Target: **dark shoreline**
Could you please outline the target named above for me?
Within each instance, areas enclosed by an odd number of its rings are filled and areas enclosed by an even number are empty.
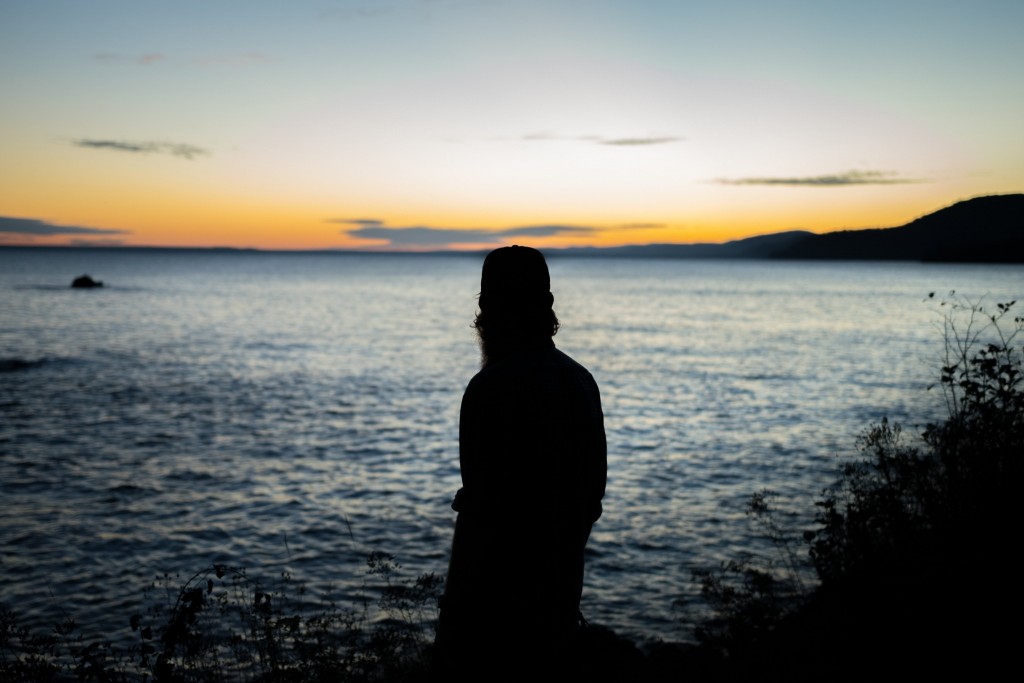
[[[699,259],[740,259],[806,261],[902,261],[947,263],[1024,264],[1024,193],[983,196],[961,201],[918,218],[902,226],[886,228],[848,229],[819,233],[802,230],[789,230],[719,243],[658,243],[612,247],[574,247],[541,249],[548,257]],[[71,250],[198,251],[213,253],[292,253],[360,255],[470,256],[481,257],[491,249],[467,251],[452,250],[344,249],[282,250],[226,247],[169,247],[98,245],[55,246],[27,245],[0,245],[0,249],[48,249]]]
[[[549,259],[621,259],[675,261],[706,261],[798,263],[854,263],[1017,266],[1024,265],[1024,248],[972,258],[914,258],[826,257],[780,257],[745,255],[689,255],[672,253],[671,247],[714,246],[720,245],[648,245],[643,247],[601,248],[571,248],[542,250]],[[304,250],[271,250],[251,248],[213,247],[111,246],[13,245],[0,245],[0,252],[28,251],[37,252],[84,253],[225,255],[238,254],[262,256],[329,256],[378,258],[387,257],[410,258],[470,258],[482,261],[488,250],[465,251],[455,250],[421,251],[371,251],[336,249]],[[661,246],[670,247],[665,251],[659,251]]]

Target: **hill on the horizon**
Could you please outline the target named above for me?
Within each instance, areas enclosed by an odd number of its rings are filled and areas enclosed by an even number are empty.
[[[910,260],[954,262],[1024,262],[1024,194],[984,196],[959,202],[895,228],[879,229],[845,230],[810,236],[785,246],[766,256],[773,258],[798,259]]]
[[[845,230],[820,234],[797,230],[758,236],[724,243],[672,244],[654,244],[604,248],[568,248],[548,253],[575,256],[622,256],[660,258],[719,258],[865,260],[898,260],[997,263],[1024,263],[1024,194],[983,196],[962,201],[916,219],[900,227],[871,229]]]
[[[779,233],[758,236],[722,243],[693,243],[689,244],[667,243],[659,243],[613,247],[571,247],[544,251],[550,255],[561,255],[597,257],[685,258],[764,258],[775,252],[814,235],[806,231],[788,231]]]

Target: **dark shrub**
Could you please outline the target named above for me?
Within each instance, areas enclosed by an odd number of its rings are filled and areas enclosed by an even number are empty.
[[[801,592],[793,581],[797,568],[784,573],[734,562],[718,572],[702,573],[704,590],[718,610],[718,619],[697,631],[703,643],[721,653],[724,677],[783,680],[858,679],[880,674],[915,676],[948,673],[953,667],[975,675],[993,672],[1010,662],[1020,632],[1012,624],[1021,618],[1016,551],[1021,519],[1021,461],[1024,456],[1024,392],[1020,338],[1024,318],[1010,316],[1014,302],[996,304],[990,312],[982,303],[956,299],[940,303],[945,335],[945,356],[938,383],[948,408],[944,420],[928,425],[916,444],[908,444],[900,425],[884,421],[869,428],[858,442],[862,459],[845,465],[836,484],[817,501],[817,529],[803,534],[818,583],[812,590]]]

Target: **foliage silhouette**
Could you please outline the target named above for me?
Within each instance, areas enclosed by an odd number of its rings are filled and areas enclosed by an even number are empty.
[[[424,680],[428,675],[436,607],[442,579],[427,573],[413,580],[403,579],[393,556],[373,552],[367,560],[367,582],[351,606],[343,608],[330,600],[310,600],[289,573],[283,573],[271,588],[241,569],[217,563],[198,572],[177,589],[177,579],[165,574],[153,587],[167,591],[165,600],[150,607],[146,614],[133,614],[128,622],[137,642],[129,651],[119,651],[107,641],[84,642],[83,637],[70,638],[77,625],[69,619],[51,634],[41,635],[19,624],[13,611],[0,612],[0,679],[7,681],[45,681],[49,680],[189,682],[222,681],[300,681],[379,682]]]
[[[1016,540],[1020,527],[1021,460],[1024,456],[1024,391],[1021,340],[1024,318],[1010,314],[1015,302],[997,303],[993,308],[952,294],[939,304],[946,350],[938,381],[948,412],[943,420],[927,425],[917,443],[909,443],[900,425],[883,420],[867,429],[858,442],[861,459],[843,465],[837,483],[823,492],[817,503],[816,528],[803,534],[808,560],[796,563],[779,525],[767,526],[768,536],[779,543],[785,562],[766,565],[739,561],[696,574],[717,615],[696,631],[703,645],[720,659],[720,680],[766,680],[855,679],[876,674],[883,665],[889,674],[922,675],[942,673],[954,665],[982,674],[1008,662],[1018,635],[1004,623],[1020,617],[1021,603],[1016,589]],[[772,518],[765,493],[752,498],[749,515]],[[811,589],[801,588],[802,571],[809,563],[817,580]]]

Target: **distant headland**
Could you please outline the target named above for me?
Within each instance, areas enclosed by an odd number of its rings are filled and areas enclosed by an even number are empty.
[[[817,234],[806,231],[788,231],[721,243],[675,244],[655,244],[601,248],[570,248],[552,251],[559,254],[608,257],[621,256],[656,258],[778,259],[805,260],[891,260],[978,263],[1024,263],[1024,193],[986,196],[965,200],[918,218],[902,226],[889,228],[846,230]]]
[[[843,229],[822,234],[796,229],[719,243],[657,243],[607,247],[541,248],[552,257],[704,259],[823,260],[906,261],[964,263],[1024,263],[1024,193],[981,196],[960,201],[896,227],[861,229]],[[86,246],[0,245],[0,249],[81,250],[248,253],[275,253],[271,250],[228,247],[168,247],[108,245]],[[276,253],[307,253],[376,256],[477,256],[487,251],[444,250],[418,251],[392,250],[320,249],[280,252]]]

